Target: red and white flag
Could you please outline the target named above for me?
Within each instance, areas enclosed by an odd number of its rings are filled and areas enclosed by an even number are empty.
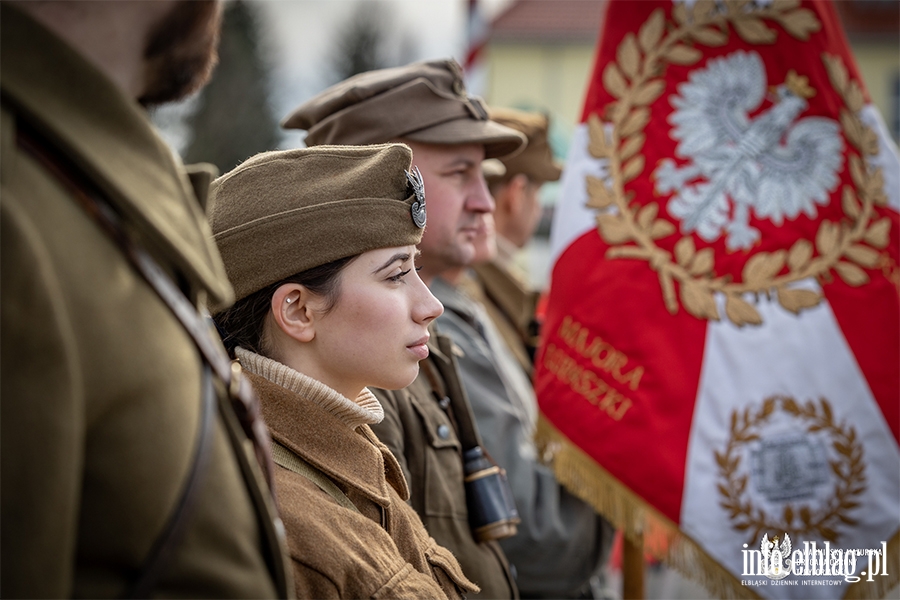
[[[880,597],[900,581],[900,256],[900,160],[876,109],[871,104],[832,3],[815,0],[692,2],[610,0],[581,123],[573,138],[550,238],[554,263],[535,380],[542,416],[538,433],[561,480],[629,534],[656,532],[656,552],[718,595],[811,598]]]

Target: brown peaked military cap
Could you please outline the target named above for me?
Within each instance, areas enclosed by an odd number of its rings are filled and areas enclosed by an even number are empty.
[[[505,108],[492,108],[488,111],[492,120],[521,132],[527,137],[528,142],[526,148],[521,152],[514,156],[500,160],[506,168],[506,173],[497,179],[508,180],[518,174],[524,174],[534,181],[540,183],[547,181],[557,181],[561,175],[561,165],[554,160],[551,148],[548,141],[549,119],[545,114]]]
[[[419,244],[425,223],[424,192],[412,186],[407,174],[412,158],[411,148],[401,143],[367,146],[329,146],[260,153],[211,183],[208,213],[211,227],[237,300],[302,271],[374,249]]]
[[[323,144],[357,145],[389,142],[399,140],[448,145],[475,143],[484,144],[486,158],[510,156],[522,149],[526,138],[516,131],[491,121],[481,99],[466,94],[460,66],[453,59],[415,63],[401,67],[371,71],[354,76],[329,88],[303,104],[282,121],[283,128],[307,130],[306,145],[311,146]]]

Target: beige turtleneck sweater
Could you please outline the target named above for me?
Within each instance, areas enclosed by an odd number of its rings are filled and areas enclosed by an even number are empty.
[[[235,352],[238,359],[244,369],[285,388],[316,404],[345,423],[352,429],[364,424],[379,424],[384,418],[384,412],[379,400],[365,387],[354,402],[326,385],[279,362],[247,350],[237,346]]]

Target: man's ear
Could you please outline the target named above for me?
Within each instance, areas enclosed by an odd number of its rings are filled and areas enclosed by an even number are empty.
[[[505,201],[506,205],[505,212],[510,215],[516,215],[521,211],[524,204],[527,186],[529,181],[527,175],[520,173],[512,177],[508,182],[506,186],[506,196]]]
[[[315,337],[316,313],[314,309],[315,297],[306,287],[299,284],[290,283],[280,286],[273,295],[271,301],[271,306],[273,317],[278,328],[288,336],[300,342],[311,342]]]

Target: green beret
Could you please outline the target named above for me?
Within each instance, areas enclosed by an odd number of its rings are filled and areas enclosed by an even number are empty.
[[[210,223],[237,300],[302,271],[374,249],[418,244],[422,236],[425,218],[424,195],[420,179],[409,173],[412,151],[402,143],[369,146],[330,146],[260,153],[213,182],[210,189]]]
[[[554,160],[548,140],[549,118],[543,114],[506,108],[493,108],[489,111],[491,119],[516,130],[524,134],[528,141],[525,150],[512,157],[501,159],[506,169],[505,175],[496,179],[507,180],[518,174],[524,174],[537,183],[542,183],[548,181],[557,181],[561,175],[561,166]]]
[[[483,144],[486,159],[512,155],[524,148],[525,138],[520,133],[490,120],[486,108],[480,98],[469,96],[465,89],[460,66],[453,59],[415,63],[400,67],[371,71],[354,76],[329,88],[303,104],[282,121],[283,128],[307,130],[306,145],[311,146],[323,144],[338,144],[351,145],[381,143],[402,139],[416,142],[447,145],[472,143]]]

